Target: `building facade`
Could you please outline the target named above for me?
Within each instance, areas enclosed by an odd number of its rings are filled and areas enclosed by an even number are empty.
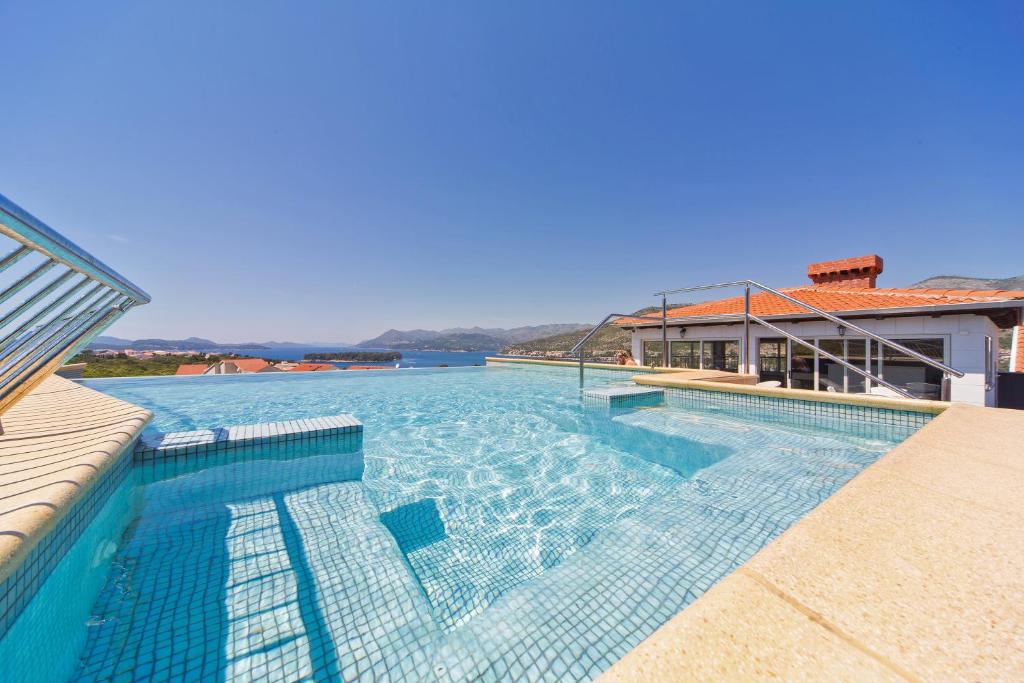
[[[786,294],[828,312],[871,333],[898,343],[964,373],[963,377],[951,377],[950,400],[986,406],[996,406],[1000,331],[1021,323],[1024,292],[983,290],[879,289],[873,286],[882,269],[882,259],[875,255],[808,266],[813,285],[782,290]],[[760,381],[773,381],[790,388],[849,393],[884,393],[888,390],[812,349],[752,321],[745,335],[743,296],[669,309],[667,328],[670,367],[726,370],[756,374]],[[752,294],[749,311],[782,330],[921,398],[938,400],[942,394],[942,371],[768,293]],[[632,356],[643,365],[664,365],[661,324],[633,319],[632,340]],[[630,318],[619,323],[628,326]]]

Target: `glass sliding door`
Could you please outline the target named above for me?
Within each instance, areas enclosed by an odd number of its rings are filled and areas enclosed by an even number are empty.
[[[734,372],[739,370],[739,340],[726,340],[722,341],[703,341],[703,361],[702,368]]]
[[[674,341],[670,342],[670,363],[672,367],[691,369],[700,369],[700,341],[687,341]]]
[[[846,341],[846,359],[850,364],[867,371],[867,356],[868,340],[861,338],[848,338]],[[866,382],[864,376],[847,369],[846,375],[847,389],[848,393],[866,393]]]
[[[890,347],[883,346],[880,354],[881,368],[881,377],[887,381],[908,391],[918,398],[937,400],[941,399],[942,372]],[[945,362],[945,340],[941,338],[907,338],[892,340],[935,361]]]
[[[779,381],[782,386],[786,386],[786,374],[788,366],[787,347],[787,340],[783,338],[760,338],[758,345],[758,369],[759,381]]]
[[[791,377],[791,387],[801,389],[815,389],[815,351],[793,341],[792,348]]]
[[[645,366],[661,366],[663,363],[663,345],[661,341],[643,341],[643,357],[642,364]]]
[[[819,390],[840,393],[845,393],[845,370],[844,366],[818,353],[818,361],[817,365],[818,373],[817,385]],[[844,339],[819,339],[816,343],[820,349],[841,359],[844,355]]]

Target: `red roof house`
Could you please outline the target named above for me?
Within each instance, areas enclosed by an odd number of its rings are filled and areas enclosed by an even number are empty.
[[[210,366],[206,364],[182,364],[178,366],[175,375],[202,375],[208,370]]]

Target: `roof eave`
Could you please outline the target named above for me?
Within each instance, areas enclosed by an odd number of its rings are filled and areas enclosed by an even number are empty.
[[[951,315],[968,312],[977,313],[992,310],[1008,311],[1006,310],[1018,309],[1017,324],[1024,316],[1024,299],[1014,299],[1001,301],[892,308],[866,309],[856,309],[841,311],[829,311],[833,316],[851,318],[880,317],[904,317],[910,315]],[[667,327],[682,327],[700,325],[729,324],[741,323],[745,317],[742,313],[717,315],[667,318]],[[808,312],[764,315],[759,317],[771,321],[788,321],[821,320],[821,315]],[[623,324],[628,328],[660,328],[660,323],[645,323],[636,324]]]

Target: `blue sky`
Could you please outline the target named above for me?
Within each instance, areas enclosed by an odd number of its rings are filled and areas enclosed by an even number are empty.
[[[37,3],[0,1],[0,88],[5,100],[0,120],[0,191],[150,291],[154,302],[127,315],[110,333],[131,337],[198,335],[220,340],[356,341],[391,327],[499,326],[598,319],[610,310],[647,306],[655,289],[746,277],[781,286],[803,283],[807,262],[878,252],[887,260],[881,285],[900,286],[937,273],[1004,276],[1024,274],[1024,5],[1018,2],[696,3],[373,3],[311,2]]]

